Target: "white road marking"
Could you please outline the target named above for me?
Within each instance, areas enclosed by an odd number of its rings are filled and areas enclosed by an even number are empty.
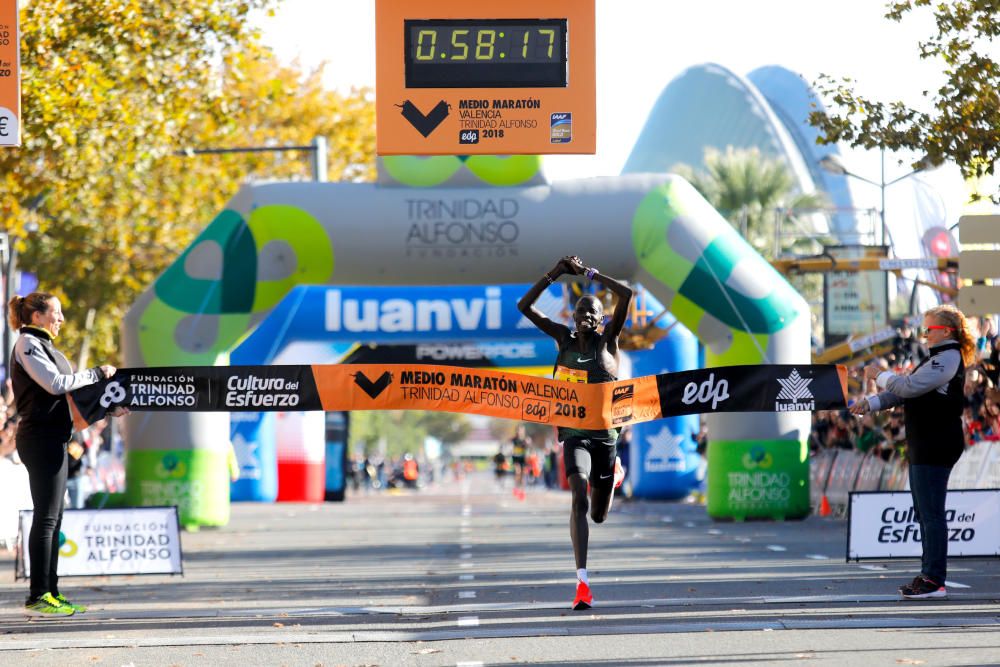
[[[807,553],[806,558],[814,560],[828,560],[829,558],[828,556],[820,554],[808,554]]]
[[[474,599],[478,596],[475,591],[461,591],[457,594],[459,599]]]
[[[476,575],[468,574],[461,574],[463,575],[459,575],[459,580],[462,581],[469,581],[474,580],[475,576]]]
[[[888,569],[883,565],[860,565],[859,567],[862,569],[876,571],[882,571]]]
[[[946,580],[946,587],[963,588],[967,589],[968,588],[972,588],[968,585],[962,584],[954,581]]]
[[[783,552],[787,551],[786,547],[779,545],[767,545],[766,549],[771,551],[778,552]]]
[[[459,558],[464,560],[471,559],[472,555],[468,553],[460,553]]]
[[[475,627],[479,626],[479,620],[478,616],[467,616],[463,617],[458,617],[457,623],[459,627]]]

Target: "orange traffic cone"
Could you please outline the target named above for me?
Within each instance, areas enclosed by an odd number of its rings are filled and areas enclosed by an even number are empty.
[[[818,512],[818,516],[825,517],[830,516],[832,512],[827,496],[823,494]]]

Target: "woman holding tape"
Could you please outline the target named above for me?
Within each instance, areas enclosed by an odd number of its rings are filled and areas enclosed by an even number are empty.
[[[617,378],[619,345],[618,339],[627,318],[632,291],[629,287],[593,268],[587,268],[577,256],[562,258],[554,268],[537,281],[518,303],[519,310],[542,331],[556,340],[559,350],[554,371],[555,379],[573,382],[590,383],[614,382]],[[558,436],[563,445],[564,465],[572,496],[570,530],[577,570],[578,581],[573,610],[589,609],[593,601],[586,570],[589,535],[588,508],[595,523],[602,523],[610,512],[614,490],[624,478],[624,472],[616,455],[619,429],[593,431],[559,427]],[[601,300],[591,295],[582,296],[577,302],[573,316],[575,331],[547,317],[533,305],[547,287],[564,274],[583,276],[608,288],[618,299],[610,321],[601,332],[598,327],[605,320]],[[589,504],[587,493],[589,483],[590,491]]]
[[[58,590],[59,538],[67,483],[68,447],[72,433],[72,417],[66,393],[114,375],[115,367],[106,365],[74,373],[66,357],[52,344],[64,321],[60,301],[53,294],[34,292],[23,298],[15,295],[9,303],[8,319],[12,329],[20,331],[8,366],[19,420],[15,437],[18,453],[28,472],[33,507],[32,524],[28,539],[28,555],[30,566],[30,591],[24,607],[30,614],[42,616],[66,616],[85,611],[86,607],[69,602]],[[119,416],[128,412],[126,408],[119,408],[108,414]]]
[[[871,364],[864,369],[865,381],[873,380],[882,391],[859,401],[850,408],[857,416],[902,404],[907,438],[907,456],[909,463],[909,478],[914,507],[919,517],[922,539],[922,573],[898,590],[904,599],[946,598],[947,551],[946,494],[950,471],[964,451],[965,439],[961,417],[964,405],[963,394],[965,368],[974,361],[976,346],[963,313],[949,304],[929,309],[924,315],[921,335],[926,339],[930,354],[908,375],[897,375]]]

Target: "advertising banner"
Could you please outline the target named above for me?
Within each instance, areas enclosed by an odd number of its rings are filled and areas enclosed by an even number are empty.
[[[910,492],[852,492],[849,499],[847,560],[910,558],[920,558],[922,535]],[[1000,557],[1000,489],[948,490],[946,504],[946,518],[948,525],[948,557]]]
[[[824,328],[825,348],[838,343],[849,336],[868,333],[885,327],[888,319],[888,280],[886,271],[833,271],[824,274]],[[828,246],[827,251],[837,259],[858,259],[873,255],[884,256],[887,251],[886,247],[852,246]]]
[[[707,454],[709,483],[707,510],[709,516],[743,519],[764,517],[779,520],[805,517],[810,513],[808,453],[804,443],[794,440],[733,441],[710,440]]]
[[[168,367],[118,370],[115,376],[71,393],[83,421],[94,423],[115,407],[124,406],[135,411],[257,411],[425,410],[455,412],[595,430],[687,414],[738,412],[775,412],[844,409],[846,402],[846,368],[838,365],[772,365],[732,366],[661,374],[602,384],[548,379],[491,369],[412,364],[318,365],[199,367]]]
[[[94,576],[132,574],[183,574],[177,507],[143,507],[139,508],[88,510],[65,510],[59,535],[59,576]],[[30,577],[30,560],[25,557],[33,514],[32,510],[21,510],[20,515],[19,547],[16,576],[26,578]]]
[[[0,146],[20,146],[21,142],[20,120],[21,112],[21,96],[20,85],[18,4],[17,0],[0,0]]]

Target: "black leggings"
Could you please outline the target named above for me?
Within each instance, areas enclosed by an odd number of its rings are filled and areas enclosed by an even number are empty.
[[[46,592],[58,595],[58,579],[59,535],[64,507],[68,465],[66,443],[59,443],[17,438],[17,451],[29,474],[29,483],[33,504],[33,519],[28,541],[28,553],[30,565],[30,586],[29,601],[35,600]]]

